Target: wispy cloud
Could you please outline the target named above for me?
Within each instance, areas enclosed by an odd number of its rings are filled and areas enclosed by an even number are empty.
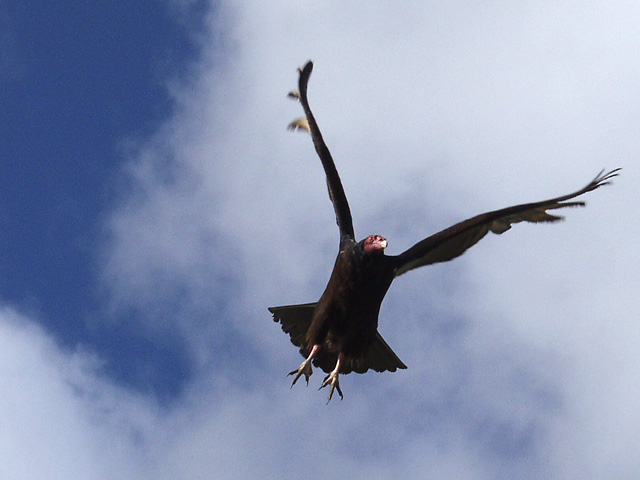
[[[0,363],[2,367],[0,378],[3,393],[0,403],[3,418],[1,463],[0,472],[4,478],[27,478],[32,476],[53,479],[74,477],[81,478],[142,478],[144,459],[142,445],[148,441],[148,435],[156,421],[156,408],[153,401],[120,389],[102,376],[100,362],[91,353],[64,350],[30,319],[10,308],[4,307],[0,310]]]
[[[177,109],[160,132],[137,147],[126,172],[128,184],[105,228],[108,233],[100,263],[112,313],[132,312],[148,337],[175,335],[188,344],[196,372],[174,404],[160,409],[151,398],[111,384],[89,353],[64,351],[25,318],[6,308],[1,315],[3,364],[15,366],[0,378],[12,395],[3,397],[13,430],[2,429],[15,452],[16,469],[35,448],[43,448],[42,471],[60,470],[68,476],[104,478],[107,469],[109,478],[186,478],[305,477],[395,478],[627,478],[640,471],[636,450],[640,421],[636,406],[640,385],[637,256],[637,171],[632,160],[640,147],[637,132],[638,13],[633,3],[603,9],[578,2],[544,6],[532,3],[466,8],[406,2],[401,6],[324,4],[282,6],[268,1],[211,10],[210,39],[187,84],[173,85]],[[350,375],[343,380],[345,400],[324,406],[325,394],[298,385],[290,391],[284,374],[299,363],[295,349],[269,317],[266,306],[317,300],[328,277],[337,247],[337,233],[320,166],[308,137],[285,132],[286,123],[302,112],[284,96],[297,83],[296,68],[310,58],[317,63],[309,88],[310,101],[340,170],[354,215],[357,235],[379,232],[389,238],[391,254],[456,221],[492,208],[553,196],[579,188],[603,167],[628,166],[615,186],[589,194],[587,209],[567,211],[568,221],[556,226],[520,225],[500,237],[491,236],[453,264],[436,266],[398,279],[382,308],[380,329],[410,369],[396,374]],[[221,35],[224,58],[216,45]]]

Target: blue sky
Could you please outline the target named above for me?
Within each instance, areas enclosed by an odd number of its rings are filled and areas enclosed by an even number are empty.
[[[0,410],[5,421],[0,433],[0,478],[297,478],[301,470],[311,478],[636,478],[638,474],[640,367],[638,310],[638,167],[640,112],[638,10],[633,2],[604,7],[576,2],[501,2],[480,6],[374,2],[365,8],[334,2],[318,3],[155,1],[122,4],[52,5],[0,1],[0,153],[4,166],[0,181]],[[340,382],[346,398],[326,406],[326,392],[317,392],[321,375],[291,389],[285,374],[300,364],[299,354],[267,313],[267,306],[316,301],[326,284],[337,248],[337,232],[320,165],[307,135],[286,132],[288,122],[302,113],[285,95],[297,84],[296,68],[311,58],[315,63],[308,96],[343,179],[359,238],[375,232],[387,237],[395,254],[437,230],[486,210],[567,193],[583,186],[602,168],[625,167],[614,185],[588,194],[586,208],[566,211],[566,221],[557,225],[518,225],[500,237],[491,235],[458,260],[402,275],[391,288],[381,310],[380,331],[409,369],[391,374],[347,375]]]
[[[160,391],[176,387],[178,380],[168,364],[180,359],[179,349],[146,341],[124,322],[115,329],[92,330],[87,323],[92,315],[101,315],[100,291],[96,286],[96,256],[103,232],[100,221],[117,199],[118,170],[126,160],[127,144],[132,140],[150,135],[172,111],[173,101],[167,89],[167,81],[180,81],[197,54],[196,35],[203,24],[196,6],[177,22],[174,17],[179,12],[156,2],[141,2],[132,7],[97,2],[89,8],[83,5],[11,2],[3,7],[4,50],[8,52],[3,70],[2,121],[4,172],[1,180],[3,223],[2,289],[5,300],[34,310],[60,341],[68,345],[88,342],[109,359],[109,369],[122,380],[140,382]],[[159,375],[144,379],[136,374],[138,357],[149,357]],[[113,355],[115,349],[125,355]]]

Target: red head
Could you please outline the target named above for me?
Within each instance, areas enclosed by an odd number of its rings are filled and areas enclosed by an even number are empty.
[[[387,240],[383,237],[379,235],[370,235],[365,239],[363,244],[365,253],[372,254],[382,254],[384,249],[386,248],[388,244]]]

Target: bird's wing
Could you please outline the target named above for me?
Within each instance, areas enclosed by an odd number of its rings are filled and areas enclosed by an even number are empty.
[[[533,223],[544,222],[555,222],[563,219],[563,217],[551,214],[547,210],[586,205],[581,201],[568,202],[567,201],[598,188],[609,183],[611,178],[616,177],[619,168],[606,173],[602,171],[585,187],[573,193],[548,200],[514,206],[482,214],[454,225],[421,241],[394,258],[397,263],[394,276],[398,276],[412,269],[435,263],[448,261],[461,255],[480,240],[490,231],[497,234],[501,234],[510,229],[512,224],[524,221]]]
[[[316,151],[321,160],[326,176],[327,184],[330,198],[333,204],[337,222],[342,240],[346,238],[355,239],[351,213],[345,193],[338,173],[330,152],[323,139],[318,126],[309,106],[307,96],[307,85],[314,64],[310,61],[300,70],[299,83],[299,92],[291,92],[289,96],[300,100],[307,118],[297,119],[289,125],[289,129],[296,130],[306,130],[310,132]]]

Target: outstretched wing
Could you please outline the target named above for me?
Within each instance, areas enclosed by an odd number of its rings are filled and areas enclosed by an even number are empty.
[[[307,347],[306,333],[311,323],[316,303],[303,304],[274,307],[268,309],[273,315],[274,321],[279,322],[284,332],[289,334],[291,342],[300,349],[300,353],[305,357],[309,354]],[[340,372],[346,374],[351,372],[364,373],[369,369],[381,372],[388,370],[394,372],[398,369],[407,369],[406,365],[400,360],[377,331],[375,337],[367,352],[363,358],[355,359],[347,359]],[[337,354],[322,349],[312,363],[327,373],[331,372],[337,361]]]
[[[555,222],[563,219],[563,217],[551,214],[547,210],[586,205],[581,201],[571,202],[567,201],[610,183],[611,178],[617,176],[620,167],[607,173],[603,170],[585,187],[573,193],[548,200],[514,206],[482,214],[459,223],[421,241],[401,254],[395,257],[397,264],[394,276],[398,276],[412,269],[435,263],[448,261],[461,255],[480,240],[490,231],[497,234],[503,233],[511,228],[512,224],[524,221],[533,223],[544,222]]]
[[[330,152],[323,139],[318,126],[309,106],[307,98],[307,85],[314,64],[310,61],[300,70],[299,83],[299,92],[290,92],[290,97],[299,99],[303,107],[306,117],[296,120],[289,125],[289,129],[296,130],[306,130],[310,132],[316,151],[321,160],[326,176],[329,195],[334,207],[337,222],[340,232],[341,240],[347,238],[355,240],[352,218],[346,196],[339,176]]]

